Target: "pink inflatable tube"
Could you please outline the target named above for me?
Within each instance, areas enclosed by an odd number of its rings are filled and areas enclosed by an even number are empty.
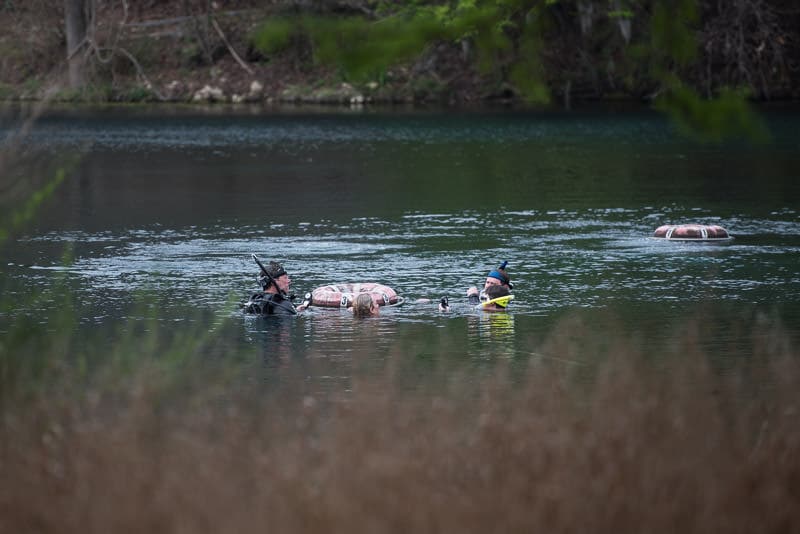
[[[721,226],[715,225],[684,224],[682,225],[664,225],[657,228],[652,237],[661,239],[683,241],[722,241],[732,239],[727,230]]]
[[[354,283],[352,284],[338,284],[319,287],[312,291],[311,305],[323,307],[339,308],[343,308],[351,307],[356,297],[362,293],[368,293],[376,304],[381,306],[401,305],[404,299],[398,296],[396,292],[388,286],[376,283]]]

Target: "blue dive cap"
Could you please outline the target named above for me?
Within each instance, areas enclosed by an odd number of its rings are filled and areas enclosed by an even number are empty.
[[[502,284],[506,284],[511,289],[513,289],[513,285],[510,283],[510,279],[504,270],[508,263],[507,261],[503,261],[499,267],[489,272],[487,276],[499,280]]]

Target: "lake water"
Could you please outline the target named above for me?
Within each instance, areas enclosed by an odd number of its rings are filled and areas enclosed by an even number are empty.
[[[749,326],[765,320],[797,339],[800,329],[800,119],[797,109],[765,111],[773,137],[769,144],[694,144],[677,135],[664,117],[648,111],[607,108],[567,112],[485,111],[481,112],[276,110],[165,110],[154,108],[54,110],[38,120],[22,147],[40,158],[20,172],[42,173],[42,162],[80,156],[38,218],[5,246],[2,269],[20,296],[34,290],[50,296],[56,277],[71,287],[84,329],[100,329],[145,315],[136,303],[144,293],[156,297],[159,320],[166,324],[234,324],[223,333],[241,347],[253,347],[271,367],[286,361],[324,361],[318,377],[345,382],[351,371],[350,354],[370,353],[377,361],[389,358],[477,363],[533,357],[583,365],[590,353],[547,353],[546,342],[555,325],[603,335],[609,330],[644,348],[661,346],[688,324],[700,323],[701,340],[716,358],[746,354],[754,339]],[[298,294],[332,282],[375,281],[392,286],[407,302],[361,322],[338,310],[315,309],[289,320],[242,317],[236,303],[258,288],[251,253],[283,262]],[[462,298],[468,285],[480,285],[488,271],[507,259],[516,297],[509,314],[485,314],[469,308]],[[692,222],[723,225],[735,238],[729,243],[674,243],[649,238],[659,224]],[[23,309],[7,311],[7,319],[24,312],[47,324],[59,300],[55,294]],[[6,136],[17,124],[12,113],[4,114],[0,135]],[[434,304],[446,294],[453,310],[440,314]]]

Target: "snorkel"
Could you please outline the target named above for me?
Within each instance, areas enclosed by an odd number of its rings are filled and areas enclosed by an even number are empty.
[[[487,278],[492,278],[496,279],[500,281],[502,285],[507,285],[509,289],[513,289],[513,285],[511,284],[510,279],[505,270],[506,266],[508,265],[508,261],[504,260],[497,269],[492,270],[488,273]]]
[[[507,306],[509,305],[510,301],[514,299],[514,295],[512,294],[502,296],[498,297],[488,300],[482,302],[475,307],[478,309],[489,311],[506,311]],[[494,305],[495,305],[501,309],[493,308],[489,308]]]

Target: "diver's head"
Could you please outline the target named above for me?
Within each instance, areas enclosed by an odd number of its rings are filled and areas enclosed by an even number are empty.
[[[510,295],[508,287],[501,285],[490,285],[483,293],[483,297],[487,302],[496,299]],[[482,309],[490,311],[505,311],[508,305],[508,299],[501,299],[490,304],[484,304]]]
[[[352,311],[355,317],[361,318],[379,315],[379,306],[375,303],[370,294],[366,293],[360,293],[353,302]]]
[[[291,280],[288,274],[280,263],[274,260],[269,262],[269,265],[265,268],[269,276],[268,276],[262,272],[259,278],[259,280],[265,292],[274,293],[280,292],[284,293],[288,292]],[[274,279],[275,284],[271,283]],[[278,287],[274,287],[276,283]]]
[[[484,290],[486,290],[492,286],[502,286],[508,289],[513,289],[513,285],[511,284],[509,274],[504,270],[508,263],[507,261],[503,261],[499,267],[490,271],[487,276],[484,286]]]

